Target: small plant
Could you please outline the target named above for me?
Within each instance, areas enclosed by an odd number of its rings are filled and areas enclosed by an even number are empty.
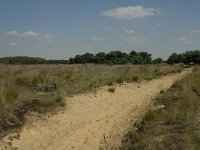
[[[36,87],[41,83],[41,80],[35,77],[34,76],[31,82],[31,86]]]
[[[145,77],[144,79],[148,81],[152,80],[154,78],[152,77]]]
[[[122,84],[124,82],[122,78],[118,78],[116,82],[120,84]]]
[[[137,75],[136,75],[132,77],[132,81],[134,81],[134,82],[139,80],[139,76]]]
[[[115,88],[111,87],[113,88],[109,88],[108,91],[112,93],[116,92],[115,91]]]
[[[5,94],[6,101],[10,103],[14,102],[18,97],[19,94],[18,91],[13,88],[9,88],[11,89],[7,89],[4,94]]]
[[[157,111],[155,110],[149,109],[146,113],[144,117],[145,122],[146,121],[150,121],[152,120],[156,117]]]

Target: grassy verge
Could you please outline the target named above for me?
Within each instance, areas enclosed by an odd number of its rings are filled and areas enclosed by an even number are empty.
[[[140,122],[135,124],[134,127],[136,130],[131,131],[124,136],[123,143],[121,150],[125,150],[144,149],[148,150],[157,149],[165,149],[163,150],[174,149],[186,150],[193,149],[199,149],[200,145],[200,75],[200,67],[195,67],[192,73],[180,81],[176,82],[168,91],[164,92],[160,92],[160,96],[156,97],[155,107],[163,109],[158,109],[148,110],[145,115]]]
[[[130,82],[137,81],[144,79],[151,79],[159,77],[167,74],[172,73],[180,72],[183,68],[180,66],[158,65],[112,65],[114,66],[106,65],[93,65],[88,64],[84,65],[0,65],[1,68],[0,73],[0,132],[8,129],[13,127],[17,127],[22,125],[24,121],[24,114],[28,111],[32,111],[45,112],[54,108],[58,106],[65,106],[65,100],[64,100],[66,96],[71,96],[75,94],[90,91],[97,88],[97,87],[106,85],[110,86],[116,83]]]

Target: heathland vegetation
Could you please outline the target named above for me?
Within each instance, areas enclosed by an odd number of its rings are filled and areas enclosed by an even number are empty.
[[[167,92],[161,91],[159,96],[155,100],[154,107],[150,108],[146,113],[144,117],[137,124],[133,125],[133,130],[126,134],[123,140],[123,146],[119,149],[125,150],[134,149],[144,149],[148,150],[157,149],[161,149],[165,150],[170,149],[194,149],[198,150],[200,143],[200,128],[199,123],[200,113],[200,67],[196,65],[191,73],[181,80],[174,83],[174,84]]]
[[[65,103],[65,97],[75,95],[73,94],[81,93],[93,90],[100,86],[108,85],[113,90],[113,84],[118,83],[120,84],[124,82],[137,82],[143,79],[149,80],[171,73],[181,72],[183,68],[179,65],[173,65],[173,66],[164,64],[154,65],[96,65],[92,64],[78,65],[48,65],[1,65],[0,76],[0,131],[13,127],[20,126],[23,122],[23,116],[25,112],[30,110],[35,111],[44,112],[53,108],[57,106],[63,106]]]

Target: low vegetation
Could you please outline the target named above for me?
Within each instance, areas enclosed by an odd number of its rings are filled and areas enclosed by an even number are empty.
[[[74,95],[74,94],[86,92],[90,90],[94,90],[100,86],[107,85],[112,85],[118,83],[137,81],[144,79],[148,76],[148,77],[155,78],[171,73],[176,73],[183,69],[181,66],[177,65],[172,66],[163,64],[159,65],[98,65],[86,64],[84,65],[0,65],[1,68],[0,73],[0,131],[4,131],[10,128],[19,126],[23,125],[24,115],[27,111],[34,111],[45,112],[53,108],[65,105],[65,97]]]
[[[114,93],[115,92],[115,88],[112,87],[108,89],[109,92]]]
[[[200,67],[195,67],[192,73],[180,81],[178,81],[167,91],[161,91],[159,96],[155,99],[155,108],[162,108],[160,109],[151,109],[147,111],[142,120],[133,125],[134,130],[131,131],[124,136],[123,143],[121,150],[132,150],[143,149],[150,150],[155,149],[155,150],[159,149],[166,150],[171,149],[171,150],[175,149],[186,150],[191,149],[198,150],[200,143],[200,81]]]

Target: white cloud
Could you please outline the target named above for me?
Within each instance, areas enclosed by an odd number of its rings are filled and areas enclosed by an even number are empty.
[[[105,41],[106,39],[102,37],[92,37],[91,40],[96,41]]]
[[[106,27],[103,27],[104,30],[111,30],[113,28],[109,26]]]
[[[161,9],[157,8],[159,9],[153,8],[145,8],[142,6],[130,6],[126,7],[120,7],[102,12],[101,15],[114,18],[117,19],[131,19],[142,18],[148,16],[153,16],[153,15],[161,13]]]
[[[36,39],[36,38],[40,40],[47,40],[52,42],[53,41],[51,40],[56,38],[52,35],[48,34],[44,34],[31,31],[22,32],[20,33],[16,31],[8,31],[10,32],[6,32],[6,35],[19,37],[28,38],[32,38]]]
[[[52,35],[46,34],[42,36],[47,39],[52,39],[54,37]]]
[[[192,44],[193,43],[190,39],[189,41],[186,37],[179,37],[178,40],[182,42],[184,44]]]
[[[178,40],[181,41],[186,41],[188,39],[185,37],[179,37]]]
[[[129,36],[125,38],[124,41],[126,43],[135,43],[135,42],[139,43],[143,43],[147,40],[146,39],[145,37],[137,37],[133,36]]]
[[[20,36],[29,37],[35,37],[39,36],[39,33],[37,33],[32,31],[28,31],[20,34],[22,35]]]
[[[13,30],[13,31],[6,32],[7,35],[12,36],[17,36],[18,34],[18,32]]]
[[[126,30],[125,32],[128,34],[134,34],[135,32],[135,30]]]
[[[194,30],[190,33],[200,33],[200,30]]]
[[[17,46],[17,43],[10,43],[7,45],[13,47]]]

